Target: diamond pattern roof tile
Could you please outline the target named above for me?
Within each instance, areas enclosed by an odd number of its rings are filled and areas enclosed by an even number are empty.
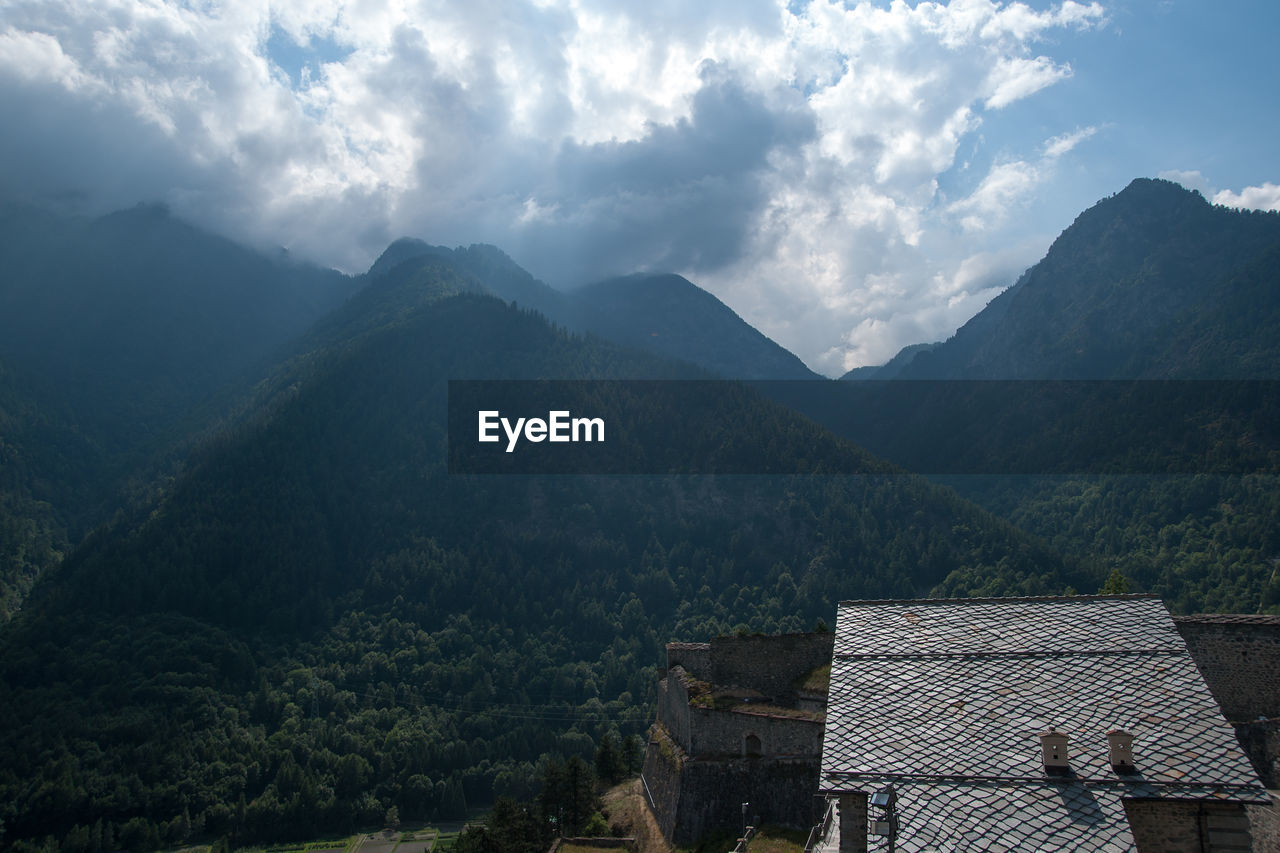
[[[1208,690],[1162,602],[1148,595],[1041,599],[849,602],[840,604],[823,748],[821,787],[827,790],[877,790],[892,782],[897,789],[901,825],[899,850],[1131,850],[1133,845],[1122,803],[1123,797],[1212,798],[1256,802],[1267,797]],[[1049,777],[1042,764],[1039,734],[1053,728],[1068,735],[1069,776]],[[1134,774],[1118,775],[1110,766],[1106,733],[1119,727],[1133,734]]]

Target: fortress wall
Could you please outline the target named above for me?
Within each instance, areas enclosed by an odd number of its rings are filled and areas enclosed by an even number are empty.
[[[816,822],[816,796],[821,761],[815,758],[806,760],[735,759],[719,761],[692,760],[685,763],[680,781],[678,804],[669,838],[676,845],[691,844],[711,832],[727,830],[740,833],[742,826],[742,803],[748,803],[749,823],[776,824],[807,830]]]
[[[668,670],[676,666],[680,666],[693,676],[705,680],[711,680],[712,667],[711,662],[711,647],[709,643],[678,643],[674,642],[666,644],[666,665]]]
[[[699,758],[708,757],[729,758],[743,757],[745,739],[749,734],[759,738],[761,743],[760,755],[767,758],[780,757],[818,758],[821,754],[823,723],[815,720],[722,711],[694,707],[689,709],[692,746],[688,751]]]
[[[669,670],[666,678],[660,682],[659,695],[658,721],[662,723],[679,746],[687,752],[693,752],[693,739],[691,731],[691,708],[689,704],[689,692],[686,673],[681,666]]]
[[[1280,616],[1208,615],[1201,616],[1175,617],[1174,621],[1208,686],[1230,722],[1254,721],[1261,717],[1280,717]]]
[[[1124,799],[1124,808],[1137,850],[1156,850],[1168,853],[1200,853],[1205,850],[1264,849],[1249,845],[1250,821],[1244,804],[1195,801]]]
[[[794,696],[796,682],[816,668],[830,664],[834,645],[834,632],[810,633],[766,636],[718,637],[710,642],[711,681],[719,685],[745,686],[776,697]]]
[[[645,791],[655,818],[664,837],[671,840],[680,811],[683,771],[687,758],[661,724],[656,724],[651,729],[642,770],[642,787]]]
[[[1250,805],[1245,808],[1250,822],[1250,828],[1254,851],[1280,851],[1280,806],[1274,800],[1269,805]]]
[[[1250,759],[1265,786],[1270,789],[1280,788],[1280,718],[1268,718],[1270,719],[1233,723],[1237,738],[1242,748]]]

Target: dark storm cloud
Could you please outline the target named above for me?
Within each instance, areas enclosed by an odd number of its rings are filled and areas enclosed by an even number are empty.
[[[756,216],[769,199],[765,177],[779,166],[769,158],[782,159],[816,135],[815,120],[802,101],[789,90],[773,99],[747,89],[730,71],[709,63],[700,71],[703,84],[693,99],[689,117],[666,126],[650,126],[643,139],[591,144],[567,143],[556,156],[552,173],[554,181],[538,187],[536,205],[552,209],[549,215],[531,218],[515,236],[521,257],[561,281],[572,284],[636,269],[713,270],[739,256]]]

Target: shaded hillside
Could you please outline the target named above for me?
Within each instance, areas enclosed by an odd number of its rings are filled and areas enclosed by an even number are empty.
[[[365,274],[369,280],[375,280],[408,261],[420,258],[436,258],[471,276],[489,292],[505,301],[538,311],[549,317],[563,318],[565,310],[565,295],[532,276],[498,248],[487,244],[479,244],[451,249],[441,246],[435,246],[414,238],[402,238],[389,245]]]
[[[689,376],[689,368],[573,336],[494,299],[463,293],[391,312],[408,294],[394,287],[334,328],[292,384],[203,450],[160,503],[89,538],[5,633],[0,684],[0,789],[7,839],[72,838],[111,831],[124,848],[177,843],[195,833],[249,840],[313,835],[377,819],[394,804],[404,820],[451,817],[498,794],[529,795],[545,753],[588,756],[605,733],[642,731],[662,644],[672,636],[698,638],[733,630],[797,630],[809,627],[839,599],[965,592],[974,578],[1030,594],[1095,583],[1016,530],[921,480],[901,477],[466,477],[444,472],[444,383],[458,377]],[[880,464],[793,414],[757,398],[741,417],[744,452],[772,452]],[[418,280],[404,287],[448,292],[448,282]],[[369,312],[393,318],[380,326],[362,322]]]
[[[738,379],[819,379],[794,355],[745,322],[720,300],[682,277],[669,274],[636,274],[588,285],[566,293],[554,289],[530,275],[496,247],[481,244],[453,250],[406,237],[391,244],[367,272],[371,281],[416,258],[437,258],[474,277],[489,292],[502,299],[536,311],[573,330],[592,333],[616,343],[695,364],[723,377]]]
[[[39,405],[29,389],[0,361],[0,624],[9,619],[19,608],[38,577],[58,564],[69,543],[64,521],[49,500],[53,496],[65,497],[65,490],[52,488],[50,482],[73,483],[85,475],[84,460],[97,457],[91,444],[70,425],[70,419],[50,404]]]
[[[1273,324],[1280,313],[1280,214],[1210,206],[1200,195],[1167,181],[1140,179],[1081,214],[1035,266],[941,346],[917,356],[902,374],[903,378],[1034,379],[1075,378],[1280,378]]]
[[[271,354],[283,342],[300,333],[354,290],[351,281],[338,273],[295,263],[282,256],[271,258],[194,228],[155,206],[142,206],[86,221],[49,218],[33,236],[26,211],[9,210],[0,224],[0,256],[10,271],[0,286],[0,357],[44,377],[75,407],[90,410],[106,437],[120,444],[136,440],[138,432],[155,431],[214,389]]]
[[[99,453],[95,470],[79,472],[62,485],[70,490],[99,485],[98,503],[114,498],[110,491],[153,448],[170,440],[194,408],[251,368],[260,366],[275,350],[347,296],[352,281],[337,273],[259,254],[181,222],[159,206],[142,206],[91,220],[70,219],[12,204],[0,209],[0,262],[8,272],[0,283],[0,358],[30,387],[32,396],[60,410]],[[48,495],[79,532],[103,516],[104,507]]]
[[[858,367],[847,372],[838,378],[845,381],[862,380],[886,380],[900,378],[902,373],[914,360],[919,353],[931,351],[939,346],[941,342],[908,345],[900,350],[896,355],[883,365]]]
[[[0,386],[0,622],[15,610],[38,575],[57,564],[63,550],[130,500],[126,493],[145,494],[186,437],[210,423],[218,410],[216,395],[239,382],[246,387],[279,347],[344,298],[353,286],[346,276],[254,252],[174,219],[162,207],[144,206],[95,219],[77,219],[6,201],[0,210]]]
[[[798,358],[753,328],[715,297],[678,275],[639,274],[588,285],[571,293],[569,326],[588,330],[617,343],[646,350],[702,366],[719,375],[736,379],[818,379]]]

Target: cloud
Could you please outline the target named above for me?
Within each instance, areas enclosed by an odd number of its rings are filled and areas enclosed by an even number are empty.
[[[1188,189],[1197,191],[1203,195],[1210,196],[1213,192],[1208,179],[1198,170],[1166,170],[1158,173],[1157,177],[1175,182]]]
[[[403,233],[443,243],[495,242],[552,284],[567,285],[630,270],[667,268],[686,273],[817,368],[837,373],[853,360],[884,361],[902,343],[945,336],[996,287],[1013,279],[1010,257],[981,241],[1053,174],[1054,164],[1096,131],[1062,128],[1037,151],[986,149],[990,165],[957,200],[958,150],[983,149],[983,122],[1068,81],[1073,68],[1054,53],[1054,38],[1106,25],[1101,5],[1067,2],[1040,9],[982,0],[941,3],[727,0],[702,4],[597,0],[353,3],[342,0],[244,0],[226,4],[49,1],[8,5],[0,38],[0,106],[12,131],[0,137],[0,188],[38,198],[78,192],[99,209],[163,200],[181,215],[250,243],[287,245],[294,253],[356,272]]]
[[[960,223],[965,230],[982,230],[1004,220],[1012,206],[1030,193],[1043,179],[1043,171],[1041,167],[1022,161],[1013,161],[993,166],[974,192],[967,197],[950,205],[947,210],[960,218]]]
[[[1080,143],[1090,138],[1096,134],[1098,128],[1090,126],[1072,132],[1051,138],[1045,143],[1044,153],[1047,158],[1055,159],[1069,153]]]
[[[1019,160],[996,163],[969,196],[949,204],[947,211],[958,219],[962,228],[968,232],[986,230],[1004,222],[1012,211],[1021,205],[1042,184],[1052,176],[1055,161],[1072,151],[1083,141],[1097,133],[1097,127],[1086,127],[1044,141],[1042,158],[1035,162]]]
[[[1246,187],[1239,194],[1229,190],[1223,190],[1213,195],[1213,203],[1235,208],[1280,211],[1280,186],[1269,182],[1257,186]]]
[[[985,102],[989,109],[999,109],[1024,98],[1070,76],[1072,70],[1066,65],[1057,65],[1043,55],[1032,58],[1002,58],[992,70],[987,86],[991,91]]]

